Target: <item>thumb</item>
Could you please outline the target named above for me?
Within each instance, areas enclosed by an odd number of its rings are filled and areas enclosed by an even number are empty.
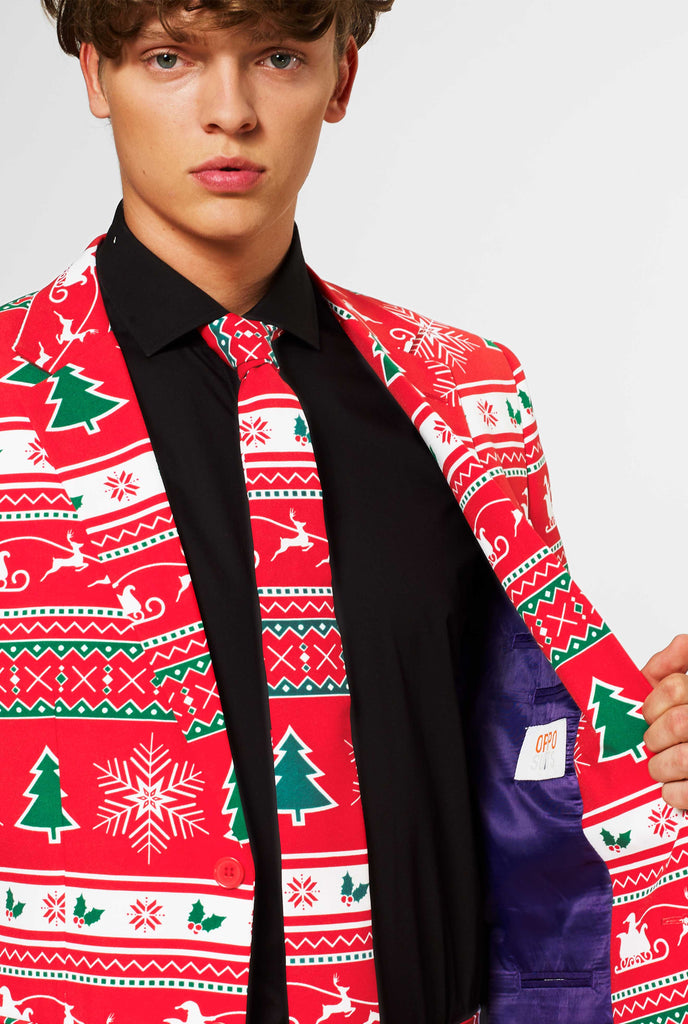
[[[666,648],[652,656],[643,668],[642,673],[653,688],[664,678],[674,673],[684,673],[688,671],[688,634],[680,634],[674,638]]]

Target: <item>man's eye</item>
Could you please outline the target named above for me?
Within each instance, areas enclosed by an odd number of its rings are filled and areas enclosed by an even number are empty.
[[[169,52],[161,53],[155,56],[155,61],[158,67],[164,70],[171,70],[175,68],[179,59],[177,54]]]
[[[287,70],[293,62],[297,62],[299,59],[295,55],[285,52],[277,52],[270,55],[269,59],[273,67],[280,70]]]

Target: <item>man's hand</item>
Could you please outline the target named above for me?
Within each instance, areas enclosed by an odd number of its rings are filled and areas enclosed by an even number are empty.
[[[666,802],[677,809],[688,809],[688,678],[685,674],[688,670],[688,635],[679,635],[662,651],[654,655],[643,668],[643,673],[653,689],[643,705],[642,712],[649,726],[644,738],[646,745],[653,756],[649,762],[649,771],[652,778],[663,783],[663,796]]]

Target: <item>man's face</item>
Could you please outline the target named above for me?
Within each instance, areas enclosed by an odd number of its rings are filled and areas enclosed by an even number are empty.
[[[335,55],[334,28],[319,40],[307,42],[281,38],[264,25],[259,36],[251,30],[202,29],[204,23],[187,14],[182,24],[189,31],[184,42],[175,42],[156,18],[149,21],[137,38],[125,44],[120,61],[100,60],[91,46],[83,45],[81,59],[93,114],[110,118],[121,170],[125,208],[131,228],[159,238],[184,235],[191,243],[218,245],[250,240],[293,221],[297,195],[311,168],[323,123],[343,118],[357,64],[354,43],[340,61]]]

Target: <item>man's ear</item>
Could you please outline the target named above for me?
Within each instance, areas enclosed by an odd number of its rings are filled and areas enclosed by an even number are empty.
[[[101,58],[92,43],[83,43],[80,48],[79,60],[86,85],[90,110],[95,117],[104,119],[110,116],[109,104],[103,87]]]
[[[329,123],[335,123],[341,121],[346,113],[358,67],[358,48],[352,35],[348,42],[346,50],[338,64],[338,79],[335,91],[328,105],[324,120]]]

